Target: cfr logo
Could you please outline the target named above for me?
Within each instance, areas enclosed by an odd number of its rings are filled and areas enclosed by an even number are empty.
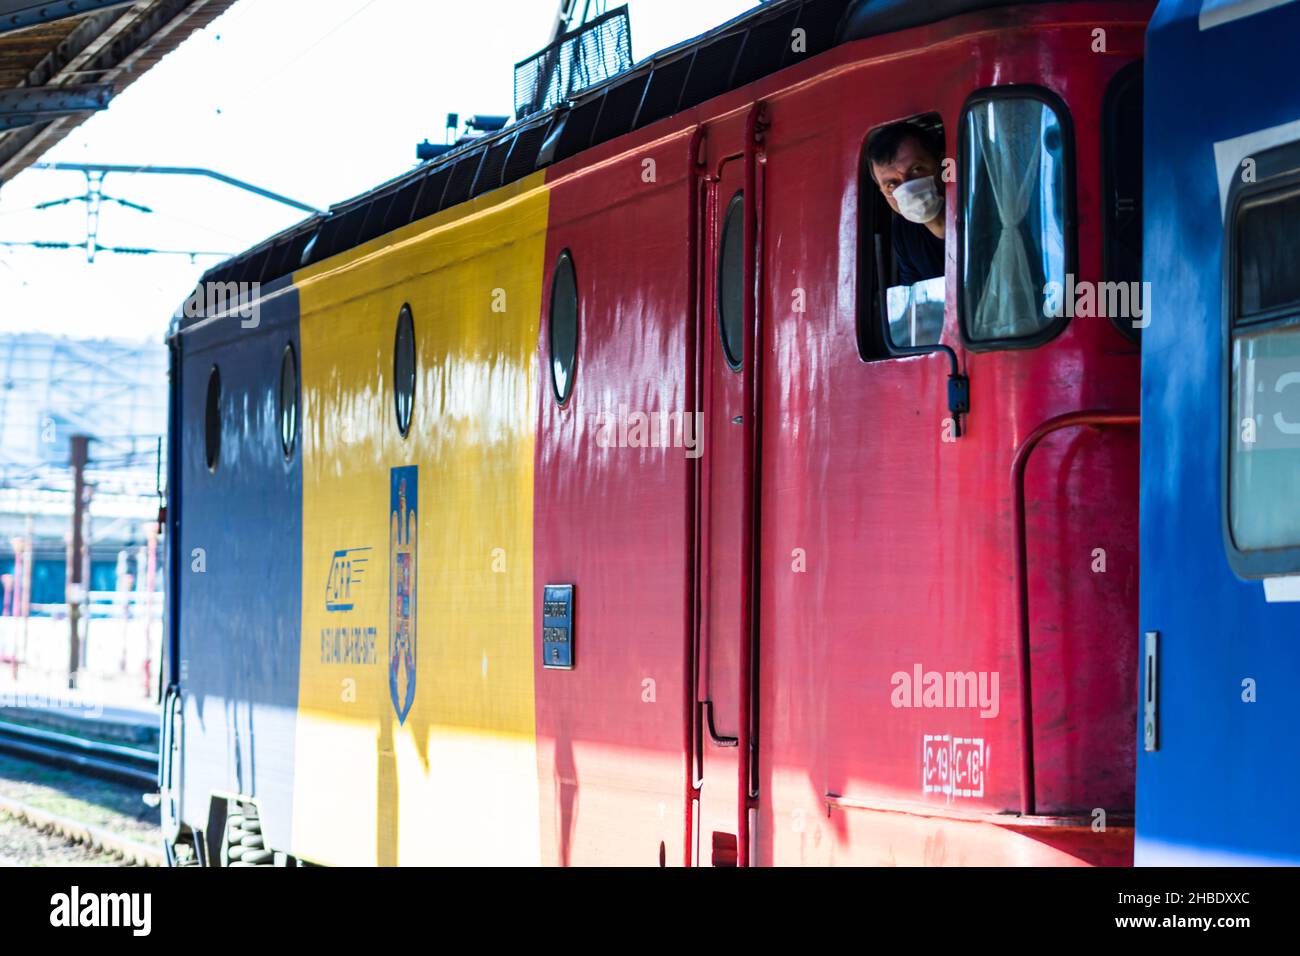
[[[325,603],[327,612],[345,612],[353,609],[353,588],[361,582],[368,568],[368,552],[372,549],[368,548],[341,549],[334,553],[326,586]]]

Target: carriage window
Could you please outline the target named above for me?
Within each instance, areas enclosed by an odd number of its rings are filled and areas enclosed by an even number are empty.
[[[1232,540],[1241,552],[1300,547],[1300,281],[1293,267],[1300,253],[1300,185],[1293,183],[1288,187],[1246,200],[1236,207],[1232,266],[1235,271],[1231,339],[1231,418],[1233,436],[1229,466],[1228,497]]]
[[[558,403],[562,405],[568,399],[573,387],[578,334],[579,306],[575,272],[570,252],[564,251],[556,264],[552,285],[549,322],[549,345],[553,392]]]
[[[1237,223],[1238,247],[1238,316],[1242,319],[1254,320],[1300,311],[1300,271],[1295,267],[1300,258],[1300,189],[1242,206]]]
[[[726,361],[732,370],[740,370],[743,361],[744,315],[744,202],[742,193],[737,192],[730,201],[724,222],[719,253],[718,274],[718,309],[720,334]]]
[[[1061,117],[1045,100],[1031,94],[995,94],[975,99],[967,106],[961,135],[963,148],[960,265],[961,312],[966,336],[972,342],[1023,340],[1029,346],[1051,332],[1064,313],[1061,291],[1066,287],[1067,249],[1067,140]]]
[[[296,443],[298,416],[298,376],[296,356],[292,344],[287,344],[283,353],[280,374],[279,401],[280,425],[280,436],[284,455],[287,460],[292,459]]]
[[[412,421],[416,373],[415,339],[412,314],[408,305],[403,305],[400,311],[396,328],[394,350],[394,395],[396,419],[400,434],[404,439],[409,433]]]
[[[945,241],[942,232],[945,223],[943,165],[945,151],[943,126],[939,114],[933,113],[881,126],[871,131],[864,148],[860,181],[860,218],[858,338],[861,357],[867,361],[894,357],[912,349],[926,349],[941,341],[945,307]]]
[[[206,392],[205,413],[205,458],[208,469],[213,472],[218,464],[221,440],[221,414],[220,410],[221,384],[219,369],[214,365],[211,369]]]

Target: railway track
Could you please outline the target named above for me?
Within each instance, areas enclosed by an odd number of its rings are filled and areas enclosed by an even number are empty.
[[[0,750],[27,759],[77,770],[85,774],[139,786],[152,790],[157,787],[158,751],[93,740],[54,731],[0,720]]]
[[[78,846],[87,855],[102,855],[119,859],[127,865],[154,867],[166,866],[165,856],[161,848],[145,844],[104,828],[56,814],[0,794],[0,817],[9,816],[23,825],[41,833],[58,837]]]

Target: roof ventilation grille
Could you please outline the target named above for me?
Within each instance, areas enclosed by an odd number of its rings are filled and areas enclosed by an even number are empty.
[[[515,114],[520,118],[555,107],[585,89],[632,68],[631,34],[628,10],[625,5],[594,19],[575,30],[564,34],[538,53],[515,65]]]

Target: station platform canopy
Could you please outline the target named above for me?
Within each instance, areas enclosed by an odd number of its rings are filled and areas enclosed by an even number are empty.
[[[187,39],[229,9],[237,0],[0,0],[0,185],[17,175],[96,111],[106,108],[114,97]]]

